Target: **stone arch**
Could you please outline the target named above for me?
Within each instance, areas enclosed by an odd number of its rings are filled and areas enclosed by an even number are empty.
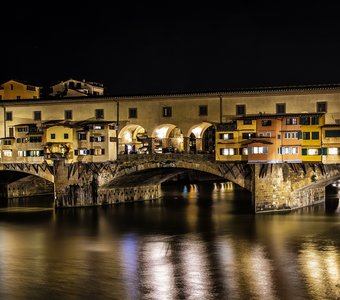
[[[1,165],[0,163],[0,172],[4,172],[9,171],[32,175],[42,178],[50,182],[54,183],[53,166],[49,166],[46,164],[30,164],[16,163],[6,164],[2,163]]]
[[[211,174],[233,182],[241,187],[251,191],[252,189],[252,179],[249,165],[237,162],[228,164],[227,166],[223,164],[217,164],[208,160],[205,156],[200,159],[198,157],[193,160],[191,156],[187,159],[173,159],[172,155],[168,155],[166,160],[164,159],[154,160],[136,160],[135,162],[131,161],[129,165],[123,168],[120,168],[111,182],[115,181],[119,184],[130,184],[141,183],[145,181],[148,181],[147,176],[148,171],[156,173],[159,172],[159,177],[168,177],[167,170],[172,169],[177,169],[198,171]],[[139,176],[142,171],[144,175],[135,180],[134,176]],[[173,154],[173,156],[178,156],[177,154]],[[107,182],[103,184],[109,183]]]
[[[140,152],[142,148],[146,147],[145,145],[145,141],[147,137],[147,134],[145,128],[137,124],[128,124],[121,129],[118,136],[119,140],[119,153],[123,153],[128,154]]]
[[[192,126],[187,133],[188,141],[187,150],[188,148],[189,153],[197,153],[201,152],[212,153],[214,148],[215,138],[214,133],[215,131],[212,123],[207,122],[203,122]]]
[[[154,144],[153,151],[157,153],[168,152],[184,152],[184,140],[182,130],[174,124],[162,124],[153,129],[152,136]]]
[[[53,194],[54,190],[54,184],[52,178],[49,176],[40,176],[37,174],[32,174],[33,172],[17,170],[0,170],[0,176],[2,184],[0,188],[0,196],[7,198],[25,197],[29,196],[38,195]]]

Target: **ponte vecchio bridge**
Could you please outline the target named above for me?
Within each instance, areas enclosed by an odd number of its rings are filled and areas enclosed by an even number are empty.
[[[9,174],[13,181],[3,182],[3,188],[11,197],[29,195],[28,186],[54,191],[56,208],[108,204],[121,202],[154,199],[160,196],[160,184],[182,174],[198,172],[230,181],[252,192],[255,211],[259,212],[274,209],[293,209],[315,204],[325,199],[325,186],[340,178],[340,86],[315,86],[311,87],[277,88],[201,93],[138,96],[104,96],[100,97],[4,100],[0,102],[4,112],[0,118],[1,151],[0,174]],[[31,185],[27,185],[28,180],[16,174],[29,174],[33,180]],[[45,179],[41,183],[37,178]]]

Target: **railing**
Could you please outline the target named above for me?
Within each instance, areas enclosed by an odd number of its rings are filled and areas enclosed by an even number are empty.
[[[175,160],[196,161],[207,161],[214,162],[215,160],[215,155],[213,154],[199,154],[179,153],[163,153],[159,154],[119,154],[117,160],[120,162],[126,162],[139,160],[142,161]]]

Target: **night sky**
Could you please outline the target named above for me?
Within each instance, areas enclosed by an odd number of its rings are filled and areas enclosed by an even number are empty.
[[[128,3],[124,5],[116,1],[70,1],[66,2],[48,1],[43,6],[29,2],[20,7],[17,2],[1,5],[0,25],[2,29],[0,83],[13,79],[21,79],[44,87],[70,78],[101,82],[110,94],[143,94],[200,91],[219,91],[227,89],[276,86],[340,83],[340,15],[338,7],[330,4],[301,6],[273,6],[254,4],[230,4],[226,1],[219,5],[185,6],[168,1],[157,5]]]

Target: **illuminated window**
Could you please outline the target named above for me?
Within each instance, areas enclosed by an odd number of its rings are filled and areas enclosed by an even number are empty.
[[[12,157],[12,150],[3,150],[3,156],[6,157]]]
[[[90,138],[90,142],[103,142],[105,141],[105,137],[103,136],[91,136]]]
[[[319,155],[319,149],[315,148],[310,148],[308,149],[307,150],[307,155],[312,155],[310,156]]]
[[[232,133],[223,133],[225,134],[220,134],[220,139],[227,140],[234,139],[234,134]]]
[[[234,148],[223,148],[225,149],[220,149],[220,154],[223,155],[235,155],[236,153],[236,149]]]
[[[297,125],[298,121],[297,123],[297,118],[287,118],[286,121],[286,125]]]
[[[279,154],[289,154],[294,155],[298,154],[298,147],[282,147],[280,148],[279,149]]]
[[[268,152],[268,147],[250,147],[252,148],[248,148],[248,153],[251,154],[267,154]]]
[[[77,149],[79,150],[75,150],[75,155],[79,155],[79,156],[83,155],[84,156],[89,154],[89,150],[87,149]]]
[[[328,148],[328,154],[331,155],[339,155],[340,153],[340,152],[339,148]]]
[[[298,139],[298,132],[285,132],[284,136],[286,140],[287,139]]]
[[[250,139],[256,136],[256,134],[254,133],[242,133],[242,139]]]
[[[163,117],[171,117],[172,115],[172,107],[163,107]]]

